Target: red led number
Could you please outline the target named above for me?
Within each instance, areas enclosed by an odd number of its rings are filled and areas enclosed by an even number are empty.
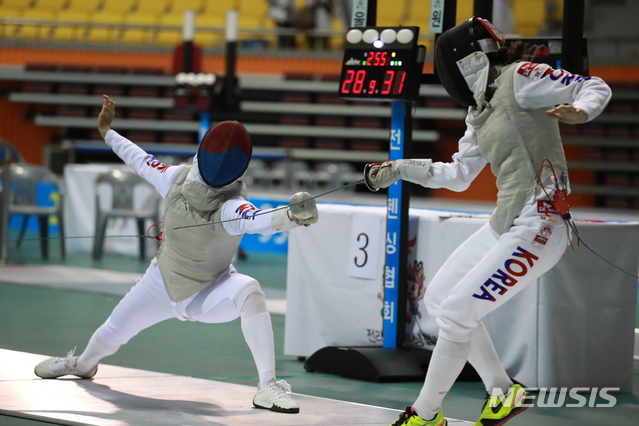
[[[403,91],[404,84],[406,76],[406,72],[404,71],[398,71],[396,80],[395,81],[392,92],[394,94],[401,94]]]
[[[372,79],[369,82],[368,93],[371,94],[375,93],[376,84],[376,80]]]
[[[395,71],[389,70],[387,70],[385,74],[381,90],[381,94],[386,95],[390,93],[393,86],[393,81],[395,73]]]
[[[364,70],[358,70],[356,73],[355,77],[355,81],[352,88],[352,93],[357,94],[362,93],[363,88],[364,86],[364,82],[366,75],[366,71]]]
[[[352,87],[352,83],[354,79],[355,73],[355,71],[351,70],[346,70],[346,77],[343,82],[342,85],[341,90],[340,88],[341,93],[349,93]]]
[[[370,51],[367,55],[366,66],[387,66],[387,60],[388,52]]]
[[[380,65],[382,66],[386,66],[387,64],[387,58],[388,52],[382,52]]]

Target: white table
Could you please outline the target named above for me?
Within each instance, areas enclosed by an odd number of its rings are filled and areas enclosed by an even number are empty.
[[[582,246],[577,252],[569,249],[554,268],[484,320],[509,375],[529,387],[620,387],[622,392],[631,391],[632,383],[635,315],[637,280],[610,266]],[[320,204],[320,222],[310,227],[290,231],[287,279],[287,309],[284,354],[307,357],[325,346],[381,346],[382,316],[382,275],[386,208],[380,207]],[[409,265],[423,264],[423,278],[426,285],[453,250],[487,221],[487,216],[476,216],[421,209],[410,209]],[[589,246],[619,266],[635,274],[639,268],[639,223],[585,222],[579,221],[580,234]],[[438,329],[434,319],[428,315],[422,300],[418,305],[419,317],[407,325],[407,333],[414,346],[432,349]],[[360,265],[364,254],[352,248],[362,246],[352,231],[364,222],[370,223],[370,234],[376,237],[368,243],[368,260],[376,263],[372,268],[380,272],[372,280],[349,275],[358,253]],[[375,231],[375,222],[381,227]]]

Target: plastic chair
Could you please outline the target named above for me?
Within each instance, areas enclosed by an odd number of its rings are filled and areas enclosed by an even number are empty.
[[[26,163],[22,155],[16,147],[10,143],[0,138],[0,166],[3,166],[7,164],[7,157],[11,163]]]
[[[96,180],[96,223],[93,253],[93,259],[98,261],[102,258],[104,250],[104,241],[108,220],[112,218],[132,218],[136,220],[139,236],[140,259],[144,261],[146,242],[146,233],[145,221],[148,219],[155,223],[159,222],[159,215],[158,211],[160,196],[152,185],[132,171],[111,170],[98,176]]]
[[[63,210],[63,191],[59,178],[50,170],[43,166],[21,163],[14,163],[9,166],[11,191],[8,211],[10,215],[20,214],[24,216],[17,243],[19,248],[25,234],[30,216],[36,216],[38,220],[39,230],[41,241],[41,254],[44,259],[48,258],[49,218],[52,216],[57,219],[59,229],[61,256],[65,259],[65,240]],[[54,202],[54,206],[43,206],[37,200],[42,198],[46,191],[52,191]],[[0,175],[2,179],[0,183],[4,181],[6,166],[1,168]]]

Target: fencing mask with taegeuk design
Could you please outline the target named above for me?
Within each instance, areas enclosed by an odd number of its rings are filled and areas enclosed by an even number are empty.
[[[252,146],[249,133],[243,125],[236,121],[224,121],[216,124],[208,130],[202,139],[197,152],[198,159],[197,164],[199,173],[206,184],[213,187],[220,187],[230,184],[242,176],[248,167],[252,154]]]

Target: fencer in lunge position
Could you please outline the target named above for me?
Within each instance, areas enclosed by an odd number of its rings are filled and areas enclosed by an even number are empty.
[[[299,413],[299,406],[290,396],[290,386],[283,380],[276,380],[274,345],[271,320],[260,285],[254,278],[237,272],[231,262],[244,233],[270,234],[286,231],[301,225],[308,226],[318,221],[318,214],[315,202],[307,192],[296,193],[287,208],[260,211],[248,201],[247,190],[242,178],[251,158],[252,148],[250,137],[243,125],[236,121],[221,122],[209,129],[198,149],[192,166],[184,165],[173,166],[162,164],[135,144],[111,129],[116,104],[106,95],[98,119],[98,128],[105,141],[124,162],[153,185],[166,200],[163,222],[163,243],[143,276],[119,303],[104,324],[95,331],[82,355],[74,356],[73,350],[65,358],[50,358],[35,366],[35,374],[43,378],[56,378],[67,374],[89,379],[95,375],[101,359],[114,353],[140,331],[160,322],[172,318],[209,323],[229,322],[241,316],[241,329],[255,361],[259,377],[258,389],[253,401],[255,407],[288,413]],[[215,223],[180,229],[174,227]]]
[[[440,331],[423,386],[416,401],[401,414],[393,426],[445,426],[446,420],[441,409],[443,400],[467,361],[475,368],[485,385],[488,396],[475,426],[501,425],[524,410],[525,389],[511,381],[498,357],[482,318],[509,300],[559,261],[569,242],[568,224],[569,212],[564,196],[569,190],[566,161],[560,137],[558,121],[574,125],[592,120],[602,112],[612,95],[609,87],[600,78],[579,76],[547,65],[521,61],[525,46],[520,42],[507,47],[502,37],[489,21],[474,17],[443,33],[435,45],[435,67],[444,87],[457,103],[469,107],[466,122],[467,128],[450,162],[433,162],[429,159],[406,159],[366,165],[365,178],[372,191],[388,187],[400,179],[431,188],[445,188],[455,191],[464,191],[485,166],[489,163],[498,187],[497,204],[488,223],[465,241],[447,260],[428,285],[424,300],[429,314],[436,318]]]

